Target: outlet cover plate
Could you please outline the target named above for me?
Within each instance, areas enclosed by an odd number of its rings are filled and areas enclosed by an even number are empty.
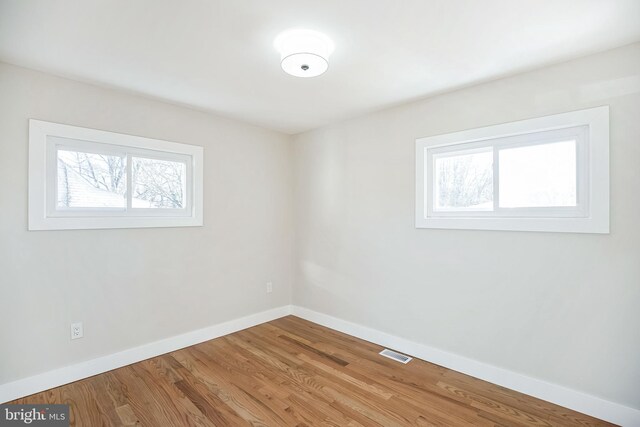
[[[83,337],[83,326],[82,322],[71,323],[71,339],[78,339]]]

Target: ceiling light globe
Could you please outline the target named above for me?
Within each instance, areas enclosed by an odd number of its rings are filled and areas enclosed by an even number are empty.
[[[281,65],[283,70],[289,74],[298,77],[314,77],[323,74],[328,68],[328,58],[333,50],[333,44],[331,40],[323,34],[314,31],[297,29],[286,31],[280,34],[273,43],[281,55]]]
[[[328,68],[328,63],[326,59],[315,54],[309,53],[294,53],[282,59],[281,64],[282,69],[289,74],[298,77],[315,77],[324,73]]]

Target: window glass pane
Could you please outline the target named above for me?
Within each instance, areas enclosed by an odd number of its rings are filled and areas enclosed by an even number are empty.
[[[499,206],[506,208],[531,207],[557,207],[576,206],[577,201],[576,194],[577,190],[576,175],[576,142],[572,140],[538,145],[504,149],[499,151],[499,181],[500,195]]]
[[[434,183],[435,190],[434,195],[434,210],[451,211],[461,210],[468,211],[493,211],[493,153],[491,148],[487,148],[459,154],[434,155],[435,166]]]
[[[132,160],[133,189],[132,208],[184,208],[186,200],[186,164],[182,162],[135,157]]]
[[[64,150],[57,150],[57,207],[62,208],[126,208],[126,167],[124,158],[116,155],[107,155]]]

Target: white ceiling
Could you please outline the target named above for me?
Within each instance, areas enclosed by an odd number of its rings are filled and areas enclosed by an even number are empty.
[[[634,42],[640,40],[640,0],[175,0],[0,0],[0,60],[76,79],[124,89],[235,118],[288,133],[296,133],[395,104]],[[278,32],[293,27],[303,27],[324,32],[337,44],[327,73],[317,78],[303,79],[288,76],[279,68],[279,55],[271,45]]]

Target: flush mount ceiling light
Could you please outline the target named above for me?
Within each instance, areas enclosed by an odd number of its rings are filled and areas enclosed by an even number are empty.
[[[300,29],[292,29],[282,33],[275,39],[274,45],[281,55],[281,67],[288,74],[299,77],[314,77],[323,74],[328,68],[328,57],[332,53],[334,46],[332,41],[328,37],[321,33],[315,31]]]

